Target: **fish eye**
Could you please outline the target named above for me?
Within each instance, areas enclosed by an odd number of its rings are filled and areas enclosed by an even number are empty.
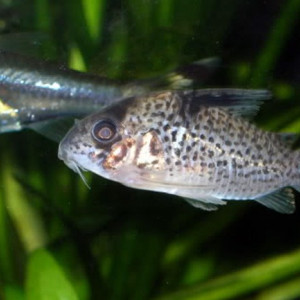
[[[111,142],[114,138],[117,132],[117,130],[116,126],[112,121],[108,120],[101,120],[101,121],[95,124],[92,130],[92,135],[95,140],[99,142]]]

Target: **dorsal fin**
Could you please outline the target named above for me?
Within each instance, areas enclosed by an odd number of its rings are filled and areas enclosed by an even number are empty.
[[[184,103],[188,103],[190,106],[190,112],[197,111],[199,106],[219,107],[225,109],[230,113],[236,116],[240,116],[249,118],[254,116],[258,112],[259,108],[263,101],[271,98],[271,93],[266,90],[236,89],[225,89],[213,88],[211,89],[189,90],[183,91],[179,91],[178,95],[182,97]]]
[[[173,71],[167,74],[163,77],[168,84],[169,88],[176,90],[176,89],[191,88],[195,86],[203,84],[214,72],[220,64],[220,59],[217,57],[210,57],[206,58],[184,65],[180,66]]]
[[[137,80],[128,84],[130,86],[141,86],[145,88],[150,91],[157,90],[175,90],[187,88],[192,88],[196,86],[202,85],[214,72],[220,64],[220,59],[217,57],[209,57],[187,64],[178,67],[174,69],[167,73],[157,77],[139,80]]]

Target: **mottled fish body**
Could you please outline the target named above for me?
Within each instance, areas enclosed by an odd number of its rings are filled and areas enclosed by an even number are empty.
[[[300,151],[292,151],[285,135],[261,130],[248,121],[247,117],[255,114],[261,101],[270,97],[268,92],[261,90],[217,89],[157,93],[144,97],[132,97],[88,117],[77,123],[69,132],[60,144],[59,157],[70,167],[78,173],[80,168],[89,171],[131,187],[168,193],[184,197],[192,205],[209,210],[216,209],[217,205],[225,204],[227,200],[241,200],[252,199],[280,212],[289,213],[294,212],[294,200],[290,187],[298,189],[300,182]]]

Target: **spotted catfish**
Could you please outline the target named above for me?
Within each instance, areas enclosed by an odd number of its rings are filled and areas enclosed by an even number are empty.
[[[80,169],[87,170],[130,187],[167,193],[181,196],[193,206],[208,210],[215,210],[217,206],[225,204],[229,200],[254,200],[281,213],[293,213],[295,208],[294,199],[291,187],[299,190],[300,180],[300,151],[291,151],[291,139],[287,139],[287,134],[283,134],[263,131],[249,122],[248,118],[255,114],[263,100],[270,98],[270,93],[264,90],[222,89],[204,89],[155,93],[147,96],[128,98],[80,121],[69,131],[59,146],[59,157],[71,168],[80,174]]]

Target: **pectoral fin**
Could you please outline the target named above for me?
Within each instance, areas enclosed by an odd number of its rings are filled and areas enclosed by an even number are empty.
[[[263,205],[280,213],[289,214],[290,214],[294,213],[295,209],[295,204],[294,195],[291,189],[289,188],[285,188],[271,194],[269,194],[254,200],[256,201]]]

